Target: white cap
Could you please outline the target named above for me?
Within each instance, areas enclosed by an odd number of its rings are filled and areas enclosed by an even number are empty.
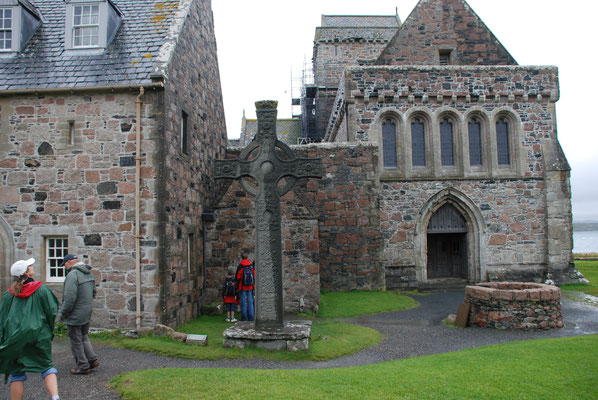
[[[20,260],[14,263],[11,267],[10,272],[12,276],[20,277],[25,274],[29,266],[35,263],[35,258],[31,258],[27,260]]]

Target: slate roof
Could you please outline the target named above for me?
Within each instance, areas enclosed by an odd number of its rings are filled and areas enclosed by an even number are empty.
[[[344,16],[342,15],[322,15],[321,23],[321,27],[370,27],[393,28],[397,28],[401,25],[397,16],[368,16],[348,15]]]
[[[69,55],[64,46],[65,34],[65,4],[63,0],[28,0],[42,16],[43,23],[22,52],[10,58],[0,57],[0,91],[5,90],[39,88],[85,87],[100,86],[150,84],[152,72],[160,70],[169,59],[169,54],[165,57],[161,47],[173,37],[172,29],[183,14],[178,13],[181,3],[189,7],[189,2],[148,0],[111,0],[122,13],[121,25],[115,37],[103,53],[92,55]]]

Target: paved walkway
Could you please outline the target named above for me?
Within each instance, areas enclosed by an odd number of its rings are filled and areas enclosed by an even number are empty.
[[[204,368],[231,367],[237,368],[292,369],[301,368],[310,369],[353,366],[377,363],[385,361],[460,350],[498,343],[530,339],[574,336],[598,333],[598,307],[583,304],[563,299],[564,329],[532,332],[516,331],[500,331],[491,329],[475,328],[462,329],[446,326],[441,322],[451,313],[455,313],[464,296],[462,291],[443,293],[435,293],[415,298],[421,305],[414,309],[353,318],[346,321],[378,330],[384,335],[381,343],[355,354],[324,362],[279,362],[255,359],[249,360],[229,360],[207,361],[179,359],[97,345],[95,349],[102,364],[88,376],[72,376],[67,372],[74,366],[66,337],[54,340],[53,350],[55,365],[60,372],[58,377],[60,395],[63,400],[102,399],[118,400],[118,396],[105,385],[114,376],[133,370],[175,367]],[[25,390],[25,399],[45,399],[49,397],[38,374],[30,374]],[[0,399],[9,399],[9,385],[0,385]]]

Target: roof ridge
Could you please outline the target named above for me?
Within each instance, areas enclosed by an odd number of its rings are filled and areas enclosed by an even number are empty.
[[[151,76],[153,78],[162,77],[167,79],[167,68],[170,62],[176,48],[177,41],[192,4],[194,0],[180,0],[178,3],[178,8],[175,12],[165,37],[164,41],[160,47],[158,53]]]

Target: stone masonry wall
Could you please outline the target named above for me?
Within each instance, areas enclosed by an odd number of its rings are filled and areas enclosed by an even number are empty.
[[[322,179],[299,180],[295,189],[281,199],[283,239],[283,260],[285,267],[284,284],[285,310],[294,312],[298,310],[300,299],[304,298],[305,308],[310,309],[319,303],[319,288],[330,290],[384,289],[384,272],[381,258],[383,245],[379,230],[377,167],[377,146],[365,144],[345,144],[319,144],[292,147],[297,157],[321,157],[325,173]],[[208,285],[209,301],[220,300],[226,266],[238,264],[240,253],[246,251],[253,255],[254,241],[254,200],[248,196],[239,183],[235,182],[228,188],[216,207],[219,212],[217,220],[214,224],[208,224]],[[229,157],[237,157],[238,151],[229,150]]]
[[[160,167],[159,173],[157,213],[161,225],[152,233],[160,239],[159,256],[160,274],[155,283],[160,288],[161,302],[159,312],[163,324],[174,326],[184,323],[196,316],[198,312],[197,301],[202,294],[204,283],[204,262],[201,215],[212,200],[216,185],[211,178],[214,159],[223,157],[226,146],[226,131],[211,4],[210,0],[194,0],[169,64],[165,88],[165,133],[155,160]],[[181,143],[181,125],[183,110],[187,115],[187,128],[189,144],[189,154],[183,154]],[[190,264],[187,260],[190,253]]]
[[[568,267],[567,261],[571,253],[570,241],[557,239],[566,238],[571,229],[566,210],[571,210],[567,171],[552,174],[560,179],[545,180],[546,156],[560,147],[556,137],[555,102],[558,98],[558,80],[555,67],[353,67],[346,70],[345,81],[348,126],[358,140],[381,142],[381,119],[390,117],[397,121],[397,148],[399,163],[397,168],[384,168],[381,172],[382,190],[381,195],[382,229],[385,240],[385,265],[401,270],[389,275],[413,276],[415,271],[412,267],[418,256],[413,240],[416,218],[422,207],[433,195],[444,189],[453,188],[464,194],[479,212],[483,229],[480,246],[484,251],[479,279],[541,279],[545,269],[561,270]],[[409,125],[413,115],[422,116],[426,122],[427,166],[419,169],[411,167],[411,155]],[[469,116],[478,116],[484,123],[483,165],[473,168],[468,163],[466,126]],[[498,115],[507,115],[511,125],[511,164],[507,167],[496,165],[496,134],[491,132]],[[448,168],[440,165],[439,118],[447,115],[453,118],[455,129],[455,165]],[[565,215],[556,224],[548,222],[549,202],[555,204],[553,214]],[[559,244],[552,247],[548,256],[550,239]]]
[[[384,260],[385,265],[412,271],[411,279],[395,284],[399,287],[413,287],[415,263],[417,256],[414,238],[417,223],[422,209],[433,196],[447,188],[455,189],[469,198],[481,212],[484,228],[484,242],[480,244],[485,250],[483,269],[479,274],[483,282],[500,272],[502,278],[521,279],[521,274],[529,274],[529,270],[537,272],[523,276],[528,279],[541,279],[546,265],[547,240],[544,183],[540,180],[470,180],[464,181],[442,180],[431,180],[414,182],[382,182],[381,199],[381,230],[385,241]],[[409,272],[401,272],[402,276],[409,277]]]
[[[549,285],[511,282],[495,282],[493,283],[486,283],[474,286],[467,286],[465,292],[465,303],[470,305],[470,312],[468,325],[500,329],[512,329],[531,330],[563,328],[561,305],[561,292],[558,287]]]
[[[418,3],[398,33],[390,42],[377,61],[376,65],[439,65],[439,50],[451,50],[450,65],[514,65],[518,64],[475,13],[464,1],[456,0],[430,0]]]
[[[304,206],[295,193],[291,191],[282,198],[282,223],[283,299],[285,312],[297,313],[302,305],[305,310],[313,309],[319,304],[320,284],[318,226],[313,214]],[[216,208],[218,216],[214,222],[206,224],[208,235],[207,255],[208,259],[207,282],[208,288],[206,297],[202,304],[222,301],[222,289],[227,267],[232,266],[236,268],[241,260],[240,255],[244,251],[253,262],[255,254],[255,203],[253,198],[245,192],[240,183],[235,181],[228,188]],[[229,153],[238,157],[238,151]]]
[[[344,143],[340,144],[318,144],[295,150],[298,157],[321,157],[325,173],[321,180],[310,179],[305,187],[305,198],[313,204],[314,213],[319,216],[320,254],[319,258],[322,290],[379,290],[385,287],[382,253],[384,244],[380,232],[378,165],[378,149],[376,145],[359,143],[355,144]]]
[[[397,30],[397,28],[317,28],[314,49],[313,66],[316,85],[337,88],[345,66],[355,66],[360,64],[359,60],[368,60],[372,62],[377,59]]]
[[[135,327],[135,264],[134,260],[135,158],[136,91],[112,93],[27,95],[0,98],[0,212],[14,232],[15,259],[32,257],[36,259],[36,280],[46,281],[45,250],[44,237],[67,236],[70,250],[93,267],[97,288],[92,325],[108,328]],[[143,98],[142,119],[141,206],[143,319],[149,323],[157,321],[158,289],[153,280],[153,274],[157,267],[155,256],[156,240],[147,234],[154,229],[155,213],[154,179],[157,170],[151,156],[156,147],[155,141],[162,133],[162,91],[148,90]],[[63,283],[48,283],[55,293],[60,295]],[[74,144],[68,142],[70,120],[73,126]]]

